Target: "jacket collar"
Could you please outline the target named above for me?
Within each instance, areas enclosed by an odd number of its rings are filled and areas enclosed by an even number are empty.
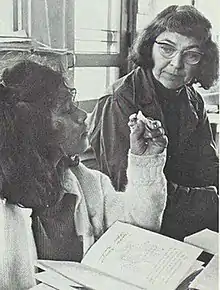
[[[153,83],[151,71],[149,70],[145,72],[141,67],[137,67],[133,72],[132,83],[132,97],[137,105],[138,103],[138,109],[142,111],[144,115],[155,119],[160,120],[167,134],[167,129],[165,123],[164,116],[156,94],[155,87],[154,83]],[[184,97],[185,101],[181,107],[180,112],[180,120],[179,141],[180,145],[196,128],[198,123],[198,116],[196,110],[198,110],[198,101],[196,98],[196,94],[193,89],[187,86],[183,86],[185,87],[179,91],[180,97]]]

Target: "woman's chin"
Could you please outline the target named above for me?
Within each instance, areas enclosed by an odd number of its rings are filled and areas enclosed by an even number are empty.
[[[80,142],[79,141],[78,152],[75,154],[80,154],[84,152],[89,146],[89,142],[88,137],[89,136],[86,135],[82,136]]]
[[[70,156],[79,155],[83,153],[89,146],[89,144],[88,135],[84,134],[86,135],[82,134],[77,143],[74,144],[74,147],[70,148],[68,149],[70,150],[66,150],[66,154]]]

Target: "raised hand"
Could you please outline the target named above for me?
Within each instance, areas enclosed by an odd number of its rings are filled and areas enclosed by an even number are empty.
[[[128,124],[130,128],[131,133],[130,134],[130,147],[131,153],[138,155],[151,155],[158,154],[162,153],[167,146],[168,140],[163,129],[160,121],[144,117],[144,116],[140,110],[137,114],[132,114],[129,118]]]

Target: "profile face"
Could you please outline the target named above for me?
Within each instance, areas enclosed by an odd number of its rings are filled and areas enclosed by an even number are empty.
[[[177,89],[182,86],[190,82],[195,75],[196,70],[198,69],[202,54],[200,47],[200,42],[193,37],[189,37],[173,32],[165,31],[157,37],[152,49],[152,57],[154,65],[152,71],[155,78],[165,87],[169,89]]]
[[[84,111],[79,108],[74,102],[73,98],[68,89],[63,85],[58,92],[60,100],[60,104],[57,107],[52,113],[52,119],[55,127],[58,133],[58,143],[62,148],[66,155],[73,155],[78,154],[82,152],[87,148],[88,144],[87,128],[85,122],[87,115]]]

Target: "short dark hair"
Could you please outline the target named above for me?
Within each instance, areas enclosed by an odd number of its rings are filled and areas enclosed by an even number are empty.
[[[181,6],[175,5],[171,5],[158,14],[155,18],[139,35],[135,41],[128,59],[135,66],[140,66],[145,69],[153,67],[152,50],[153,45],[156,39],[162,32],[166,31],[175,32],[189,37],[193,37],[201,42],[201,48],[204,53],[200,63],[199,69],[195,76],[194,82],[199,82],[204,89],[207,89],[212,86],[214,82],[218,79],[219,59],[219,55],[218,48],[215,42],[212,41],[211,34],[211,30],[212,26],[209,20],[205,17],[194,7],[190,5],[185,5]]]

